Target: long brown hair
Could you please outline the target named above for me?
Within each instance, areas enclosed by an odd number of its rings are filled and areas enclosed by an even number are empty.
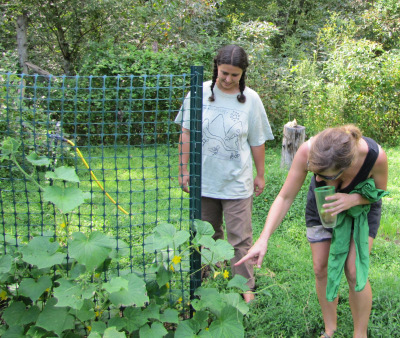
[[[225,64],[235,66],[240,68],[243,72],[239,82],[239,86],[240,94],[238,94],[237,98],[239,102],[243,103],[247,100],[243,93],[245,88],[245,80],[246,70],[248,66],[248,60],[247,55],[243,48],[237,45],[228,45],[223,47],[219,50],[217,55],[214,59],[213,78],[212,76],[211,93],[212,93],[208,100],[212,102],[215,101],[214,91],[213,91],[218,75],[218,65]]]
[[[308,170],[315,172],[322,172],[329,169],[342,170],[350,167],[356,155],[357,147],[358,143],[362,136],[362,134],[358,127],[349,123],[348,125],[326,129],[315,136],[315,140],[312,142],[308,162]]]

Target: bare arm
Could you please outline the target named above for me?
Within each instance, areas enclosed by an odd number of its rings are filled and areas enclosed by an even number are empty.
[[[257,173],[257,174],[254,180],[254,191],[256,196],[258,196],[263,192],[265,185],[265,144],[263,144],[259,146],[252,146],[251,149]]]
[[[178,147],[179,155],[179,169],[178,180],[181,187],[184,192],[189,193],[189,172],[187,166],[189,161],[190,145],[190,131],[182,127],[182,132],[180,136]]]
[[[382,148],[379,148],[379,154],[376,162],[373,168],[371,173],[373,178],[375,182],[376,188],[380,189],[385,190],[387,189],[388,173],[388,163],[387,156],[385,152]]]
[[[302,186],[307,175],[308,144],[304,143],[296,153],[287,177],[285,182],[270,209],[266,220],[264,228],[259,238],[255,243],[246,256],[245,256],[234,265],[239,265],[247,261],[260,267],[261,267],[262,261],[266,253],[269,239],[272,234],[281,223]]]

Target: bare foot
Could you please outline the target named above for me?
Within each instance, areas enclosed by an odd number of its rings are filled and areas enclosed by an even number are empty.
[[[243,294],[243,297],[246,303],[249,303],[255,299],[255,294],[251,292],[247,292]]]
[[[327,330],[327,331],[321,333],[321,334],[320,338],[332,338],[334,335],[335,331],[330,331],[333,333],[329,334],[326,332],[331,332]]]

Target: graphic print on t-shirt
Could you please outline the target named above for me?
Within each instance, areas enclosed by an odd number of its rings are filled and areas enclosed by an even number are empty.
[[[203,149],[204,155],[226,160],[233,160],[240,161],[240,141],[239,139],[243,133],[243,122],[239,121],[240,113],[236,111],[228,110],[221,108],[214,108],[214,119],[205,118],[203,122]]]

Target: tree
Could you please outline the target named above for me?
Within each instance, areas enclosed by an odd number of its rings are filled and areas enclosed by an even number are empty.
[[[108,17],[107,8],[108,2],[102,2],[94,0],[60,0],[56,1],[46,0],[32,0],[29,7],[31,23],[34,28],[31,33],[31,41],[35,41],[35,52],[39,55],[43,56],[43,52],[47,53],[54,59],[60,59],[55,55],[60,55],[61,59],[63,72],[67,75],[71,75],[75,74],[75,63],[79,59],[81,52],[89,41],[99,39],[101,35],[101,31]],[[44,64],[39,61],[39,66]]]
[[[364,12],[362,15],[362,23],[360,26],[360,35],[364,36],[368,39],[382,43],[384,49],[388,50],[400,47],[400,4],[398,0],[379,0],[374,2],[372,7]]]
[[[355,2],[351,0],[275,0],[268,1],[250,0],[245,1],[237,0],[224,0],[218,13],[229,18],[234,17],[242,23],[254,20],[270,22],[280,29],[278,33],[270,39],[270,43],[274,48],[277,55],[296,59],[299,55],[299,51],[303,50],[309,53],[313,49],[312,45],[314,42],[319,31],[329,19],[332,12],[351,14],[360,8],[364,8],[365,4]],[[235,20],[231,22],[235,25]]]
[[[95,0],[33,0],[29,2],[22,0],[9,1],[2,5],[4,16],[8,22],[16,22],[22,19],[18,35],[19,45],[18,49],[22,65],[26,62],[26,50],[21,49],[26,43],[22,41],[23,33],[27,32],[27,45],[31,62],[55,74],[63,73],[69,75],[75,74],[79,68],[80,63],[89,48],[100,48],[112,44],[132,44],[139,49],[151,48],[155,51],[165,47],[186,45],[192,41],[200,42],[207,39],[211,35],[218,35],[225,19],[217,17],[218,4],[224,0],[205,1],[191,0],[110,0],[101,1]],[[10,41],[9,35],[6,41]]]
[[[18,16],[16,22],[17,40],[19,60],[19,64],[24,73],[27,74],[28,72],[28,68],[26,64],[28,60],[27,46],[27,34],[28,20],[25,12],[24,12]]]
[[[21,66],[24,70],[28,50],[32,62],[54,73],[60,73],[60,69],[67,75],[75,74],[75,66],[89,42],[100,39],[107,22],[111,16],[114,1],[80,0],[33,0],[28,2],[20,0],[2,2],[1,6],[3,17],[3,24],[6,29],[1,34],[5,39],[8,49],[13,45],[17,47]],[[16,27],[17,39],[11,44],[12,36],[10,29],[11,23]]]

